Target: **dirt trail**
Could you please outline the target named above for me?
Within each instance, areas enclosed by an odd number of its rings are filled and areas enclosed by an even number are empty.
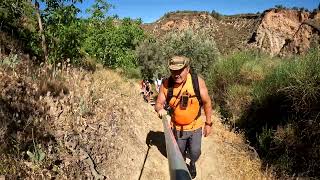
[[[196,180],[230,179],[272,179],[271,176],[266,176],[266,173],[261,172],[259,159],[255,158],[254,153],[250,152],[245,144],[239,136],[231,132],[227,131],[219,121],[217,115],[214,118],[213,132],[209,137],[203,138],[202,145],[202,153],[199,160],[197,162],[197,170],[198,174]],[[168,161],[164,155],[165,152],[161,152],[163,147],[158,146],[165,146],[164,142],[162,143],[157,142],[151,147],[145,164],[143,173],[141,177],[142,180],[157,179],[170,179],[168,169]],[[163,128],[161,123],[150,131],[157,131],[154,135],[163,136]],[[161,140],[165,137],[157,137]]]

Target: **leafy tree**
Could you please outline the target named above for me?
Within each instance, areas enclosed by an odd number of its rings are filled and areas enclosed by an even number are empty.
[[[110,17],[105,16],[105,14],[111,6],[102,0],[96,0],[95,3],[87,12],[91,13],[91,16],[86,23],[85,29],[86,33],[86,36],[83,44],[83,48],[86,54],[92,57],[94,57],[100,62],[106,66],[111,67],[129,67],[133,68],[137,66],[136,57],[133,50],[134,50],[139,41],[143,39],[144,33],[140,26],[142,20],[132,20],[129,18],[124,18],[122,21],[116,18]]]
[[[80,0],[43,0],[46,4],[44,11],[42,12],[42,16],[44,20],[45,28],[45,33],[47,40],[48,49],[49,57],[49,62],[54,63],[66,60],[68,58],[72,60],[72,62],[76,62],[81,55],[80,51],[82,38],[81,21],[77,18],[77,14],[81,11],[74,4],[78,2],[83,2]]]
[[[87,54],[94,57],[103,64],[110,67],[136,67],[136,59],[133,51],[138,43],[144,36],[144,32],[140,27],[141,21],[134,21],[128,18],[126,18],[117,22],[112,18],[108,18],[103,21],[99,22],[101,24],[98,24],[92,19],[87,27],[87,36],[84,43],[84,49]],[[97,26],[92,26],[93,23]]]
[[[95,0],[95,2],[92,6],[92,7],[86,10],[90,15],[91,13],[91,19],[102,20],[106,18],[106,14],[111,7],[113,7],[112,5],[108,3],[104,0]]]
[[[1,24],[4,25],[18,27],[16,26],[22,27],[18,25],[20,23],[28,21],[32,21],[31,17],[34,12],[34,9],[29,1],[25,0],[18,1],[14,0],[3,0],[0,4],[0,16]]]
[[[191,66],[196,72],[200,73],[204,76],[208,76],[209,72],[209,67],[218,59],[219,53],[213,38],[209,37],[205,32],[194,32],[190,30],[185,31],[169,33],[161,39],[150,39],[146,40],[138,47],[136,51],[141,69],[144,76],[148,78],[152,78],[156,74],[167,74],[168,72],[167,67],[168,59],[174,55],[183,55],[189,57],[191,60]]]

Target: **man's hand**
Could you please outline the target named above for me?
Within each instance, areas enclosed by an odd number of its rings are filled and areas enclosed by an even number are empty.
[[[208,125],[205,125],[204,128],[203,132],[204,136],[205,137],[209,136],[210,132],[211,134],[212,127]]]
[[[167,115],[167,111],[163,109],[160,109],[158,112],[158,116],[161,118],[166,115]]]

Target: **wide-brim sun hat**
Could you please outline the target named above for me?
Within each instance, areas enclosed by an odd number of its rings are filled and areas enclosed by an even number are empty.
[[[169,61],[169,69],[172,70],[180,70],[187,66],[188,64],[189,66],[190,59],[184,56],[173,56]]]

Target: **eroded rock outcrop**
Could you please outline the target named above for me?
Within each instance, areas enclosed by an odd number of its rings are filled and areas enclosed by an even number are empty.
[[[294,54],[302,54],[306,52],[311,46],[311,42],[314,38],[320,32],[316,29],[317,27],[317,23],[319,20],[319,14],[302,11],[292,10],[286,10],[272,9],[265,12],[257,29],[255,36],[254,45],[260,49],[264,50],[272,55],[276,55],[281,54],[281,55]],[[310,25],[313,23],[315,25]]]

